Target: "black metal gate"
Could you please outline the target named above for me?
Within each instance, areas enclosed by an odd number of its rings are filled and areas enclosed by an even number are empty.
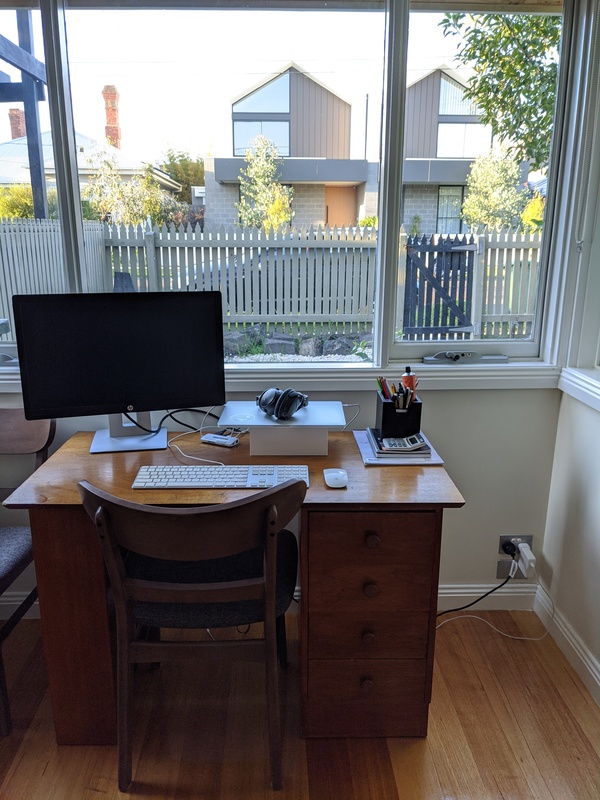
[[[407,237],[406,281],[404,303],[404,319],[402,334],[403,340],[458,340],[469,339],[474,329],[472,321],[473,274],[477,247],[474,235],[460,235]]]

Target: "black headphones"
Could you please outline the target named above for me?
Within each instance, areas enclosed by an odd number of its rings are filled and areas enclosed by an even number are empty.
[[[288,420],[299,409],[308,405],[308,396],[291,388],[281,391],[277,388],[269,388],[256,397],[256,403],[267,415],[272,415],[281,420]]]

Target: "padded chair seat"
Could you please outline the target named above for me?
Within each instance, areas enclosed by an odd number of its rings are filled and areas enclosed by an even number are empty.
[[[202,562],[174,562],[151,558],[129,551],[124,560],[129,577],[153,581],[169,581],[173,583],[216,583],[235,579],[239,580],[257,577],[262,573],[262,549],[258,548],[232,557]],[[136,602],[133,607],[133,614],[138,623],[151,627],[176,628],[212,628],[251,624],[264,619],[264,607],[260,601],[244,601],[240,602],[195,605]],[[277,569],[276,617],[285,614],[292,601],[297,579],[298,550],[296,538],[291,531],[284,529],[278,534]]]
[[[33,561],[31,536],[29,527],[19,526],[0,527],[0,594],[5,592],[26,567]]]

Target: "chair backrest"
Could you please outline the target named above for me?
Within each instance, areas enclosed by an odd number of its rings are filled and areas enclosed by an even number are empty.
[[[48,457],[48,450],[54,438],[56,424],[54,419],[32,420],[25,419],[23,408],[0,408],[0,455],[19,455],[36,454],[35,466],[36,470]],[[5,499],[16,487],[1,487],[0,492],[0,500]]]
[[[139,504],[115,497],[85,481],[79,483],[79,491],[86,511],[96,526],[117,605],[131,601],[170,603],[211,603],[264,599],[267,593],[273,596],[276,576],[277,536],[300,509],[306,493],[306,484],[299,480],[293,480],[241,499],[217,505],[197,507],[162,507]],[[150,558],[177,562],[202,561],[230,557],[260,547],[264,550],[264,574],[256,578],[207,584],[165,583],[128,577],[122,549]]]

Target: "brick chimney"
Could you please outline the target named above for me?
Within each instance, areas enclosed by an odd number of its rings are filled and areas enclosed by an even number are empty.
[[[106,85],[103,89],[102,94],[104,98],[106,119],[105,133],[107,141],[113,146],[120,149],[121,132],[120,132],[118,108],[119,94],[114,85]]]
[[[24,110],[14,108],[9,110],[9,114],[11,133],[11,138],[14,139],[26,136],[26,128]]]

